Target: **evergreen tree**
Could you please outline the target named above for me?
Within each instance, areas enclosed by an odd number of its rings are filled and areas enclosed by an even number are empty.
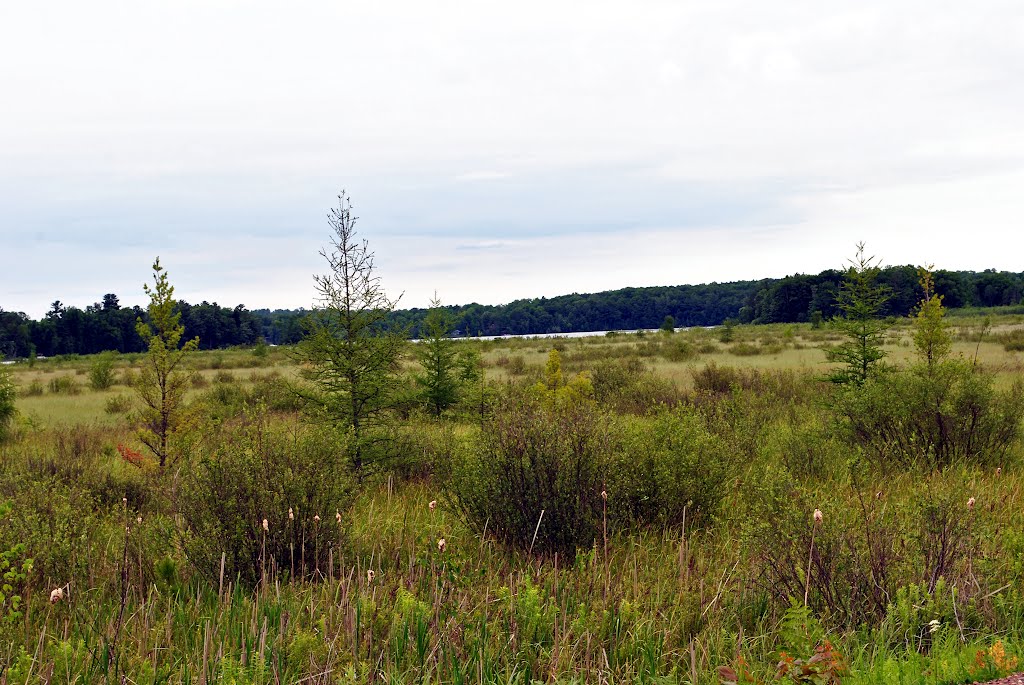
[[[454,327],[454,317],[447,309],[443,308],[435,295],[421,328],[421,339],[416,351],[423,371],[414,377],[421,390],[421,397],[431,413],[437,418],[458,401],[460,392],[459,362],[454,340],[449,336]]]
[[[845,272],[843,282],[837,295],[837,306],[842,315],[833,319],[833,326],[848,338],[845,342],[827,351],[827,361],[840,364],[830,375],[829,379],[836,383],[862,385],[869,377],[880,369],[885,355],[882,345],[886,326],[879,316],[889,297],[888,289],[876,283],[880,268],[875,258],[864,256],[865,243],[858,243],[856,255]]]
[[[185,369],[183,363],[188,353],[198,349],[199,339],[194,338],[181,344],[185,328],[180,322],[181,315],[173,296],[174,289],[157,257],[153,265],[154,286],[144,285],[144,291],[150,298],[147,321],[139,317],[136,323],[136,331],[148,348],[135,388],[142,401],[143,405],[138,417],[140,439],[158,459],[161,467],[165,466],[172,455],[171,439],[180,428],[185,413],[184,399],[192,374]]]
[[[328,273],[314,277],[317,297],[314,309],[304,320],[306,335],[297,348],[299,358],[306,366],[305,376],[311,381],[311,389],[303,391],[309,410],[350,433],[351,440],[350,462],[360,480],[369,449],[384,437],[379,429],[385,422],[385,414],[392,401],[397,366],[404,344],[404,334],[387,326],[387,319],[397,303],[386,296],[374,268],[374,255],[369,250],[367,241],[358,239],[355,228],[356,218],[353,214],[348,196],[342,191],[338,197],[338,206],[329,211],[328,222],[333,231],[330,249],[322,249],[320,253],[328,263]]]

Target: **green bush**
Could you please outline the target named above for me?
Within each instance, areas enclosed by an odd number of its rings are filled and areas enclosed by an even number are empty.
[[[637,357],[631,356],[621,359],[611,359],[603,360],[594,365],[591,372],[591,379],[595,399],[601,406],[620,414],[646,414],[661,406],[674,406],[682,400],[682,394],[671,381],[654,373]]]
[[[266,573],[285,572],[307,577],[326,570],[330,548],[335,547],[334,559],[338,559],[337,545],[345,529],[336,522],[336,513],[347,509],[353,480],[347,470],[348,458],[345,439],[332,429],[319,426],[296,426],[270,420],[264,411],[251,412],[241,424],[227,427],[210,438],[202,455],[198,457],[184,477],[179,498],[179,511],[188,532],[182,543],[192,564],[211,582],[218,582],[221,554],[226,554],[225,574],[252,586]],[[261,524],[267,520],[266,532]]]
[[[989,579],[978,564],[970,563],[981,556],[979,545],[989,525],[988,513],[968,502],[964,472],[942,473],[914,483],[877,483],[872,487],[836,488],[836,482],[797,483],[780,464],[759,463],[744,477],[745,490],[735,509],[742,545],[752,564],[748,572],[758,590],[768,593],[780,609],[796,598],[802,602],[806,589],[811,609],[834,624],[848,626],[879,626],[892,611],[890,606],[899,588],[918,583],[928,594],[937,595],[944,585],[957,588],[957,600],[962,619],[973,601],[1002,580],[1000,575]],[[909,495],[889,500],[889,486],[910,485]],[[817,508],[823,512],[822,522],[816,523],[812,514]]]
[[[627,523],[655,524],[659,526],[680,524],[686,519],[693,521],[714,513],[724,493],[723,485],[729,471],[729,459],[721,441],[707,430],[699,416],[691,409],[680,408],[672,411],[664,410],[654,417],[633,419],[627,423],[607,468],[607,491],[609,512],[616,521]]]
[[[443,475],[450,473],[453,457],[456,447],[456,440],[451,424],[433,421],[432,422],[410,423],[403,425],[396,430],[391,446],[392,456],[386,460],[386,465],[390,473],[403,480],[418,478],[426,478],[434,474]]]
[[[603,466],[607,458],[609,444],[606,417],[589,401],[554,397],[545,391],[510,387],[496,400],[491,416],[484,422],[477,442],[455,458],[449,486],[466,521],[475,530],[487,529],[497,540],[511,547],[572,557],[578,547],[591,545],[599,529]]]
[[[89,370],[89,385],[92,390],[105,390],[111,387],[115,383],[114,360],[114,355],[111,353],[102,353],[96,357]]]
[[[761,354],[765,351],[761,346],[746,342],[733,343],[728,349],[728,352],[736,356],[756,356]]]
[[[26,397],[35,396],[42,396],[45,391],[45,387],[42,382],[34,378],[27,387],[22,388],[19,394]]]
[[[1024,351],[1024,328],[1018,328],[993,335],[993,339],[997,342],[1002,343],[1006,351]]]
[[[1004,463],[1021,436],[1021,416],[1024,411],[1024,387],[1019,382],[1007,391],[995,391],[993,375],[962,361],[950,361],[936,365],[932,373],[921,367],[878,375],[862,386],[845,388],[837,392],[834,408],[847,439],[863,449],[868,458],[882,468],[905,468],[917,466],[939,468],[959,463],[996,466]]]
[[[65,375],[61,376],[56,376],[50,379],[48,386],[51,393],[56,394],[79,395],[82,390],[80,385],[72,376]]]
[[[508,359],[507,369],[509,374],[515,376],[520,376],[525,374],[527,369],[525,358],[521,355],[514,355]]]
[[[6,367],[0,366],[0,443],[7,439],[9,430],[9,426],[13,419],[16,411],[15,407],[16,391],[9,372]]]
[[[114,394],[107,398],[104,407],[105,412],[109,414],[124,414],[130,411],[132,406],[132,400],[129,395],[121,394]]]

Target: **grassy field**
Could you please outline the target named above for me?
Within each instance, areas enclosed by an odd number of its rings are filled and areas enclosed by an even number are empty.
[[[1024,649],[1024,483],[1019,413],[1009,418],[1024,359],[1014,344],[1024,320],[990,314],[952,318],[953,354],[975,370],[948,384],[951,452],[920,446],[902,410],[901,387],[912,387],[914,350],[908,322],[892,322],[884,348],[896,380],[872,394],[843,395],[825,381],[825,347],[841,341],[833,330],[797,324],[578,338],[458,342],[480,353],[484,381],[464,387],[462,401],[440,420],[422,411],[407,380],[375,464],[360,482],[345,467],[346,437],[299,411],[300,368],[289,350],[274,347],[265,357],[244,349],[196,353],[180,459],[162,471],[151,462],[132,427],[139,356],[114,359],[115,385],[99,391],[89,387],[96,358],[50,359],[8,367],[18,392],[12,438],[0,446],[0,569],[6,578],[0,606],[0,682],[15,683],[534,683],[968,683],[1014,672]],[[541,466],[553,454],[583,470],[509,489],[490,468],[535,439]],[[586,507],[572,542],[563,545],[552,522]],[[559,352],[564,389],[544,388],[552,348]],[[961,442],[956,416],[974,415]],[[1014,424],[1003,442],[985,437]],[[417,370],[410,356],[401,373]]]

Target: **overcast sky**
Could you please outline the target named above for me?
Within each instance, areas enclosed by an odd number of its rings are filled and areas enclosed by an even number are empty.
[[[425,306],[435,291],[445,303],[503,303],[517,298],[640,286],[751,279],[840,267],[862,239],[886,264],[933,263],[939,268],[1024,270],[1024,3],[869,0],[589,2],[340,2],[106,2],[0,3],[0,307],[40,317],[54,300],[83,307],[114,291],[124,304],[142,304],[152,261],[159,254],[181,299],[254,307],[309,308],[329,231],[325,216],[342,187],[349,193],[387,290],[405,306]]]

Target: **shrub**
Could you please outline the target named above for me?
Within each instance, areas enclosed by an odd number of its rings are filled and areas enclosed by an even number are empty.
[[[0,442],[4,441],[8,434],[9,426],[15,414],[15,408],[16,390],[8,370],[4,367],[0,367]]]
[[[608,453],[607,418],[589,401],[553,401],[543,390],[509,388],[497,399],[492,414],[483,424],[477,444],[456,457],[449,486],[465,520],[472,528],[481,531],[486,527],[501,543],[524,550],[532,548],[542,553],[557,552],[572,557],[578,547],[592,544],[597,533],[601,506],[601,472]]]
[[[96,391],[105,390],[111,387],[115,383],[114,360],[114,355],[111,353],[102,353],[96,357],[89,370],[89,385],[91,389]]]
[[[728,349],[728,352],[736,356],[756,356],[762,354],[765,350],[757,345],[746,342],[739,342],[731,345]]]
[[[938,596],[944,587],[956,588],[961,620],[974,597],[980,596],[988,580],[972,559],[979,557],[979,543],[988,523],[984,512],[969,505],[964,490],[965,473],[953,472],[913,481],[910,497],[889,501],[890,489],[860,488],[836,489],[835,483],[798,484],[780,465],[759,464],[744,478],[745,490],[737,510],[743,544],[753,562],[750,571],[755,585],[772,596],[780,608],[796,597],[802,600],[806,588],[811,609],[836,623],[850,627],[865,624],[877,626],[893,611],[890,606],[900,587],[920,584],[929,595]],[[816,524],[811,513],[818,508],[824,512],[823,520]]]
[[[274,569],[294,570],[296,576],[312,576],[317,570],[326,571],[330,548],[338,544],[344,529],[336,522],[335,513],[347,509],[353,479],[347,469],[348,460],[347,441],[334,430],[318,426],[297,427],[271,421],[264,411],[253,411],[241,425],[228,427],[211,439],[183,479],[178,508],[189,534],[182,540],[189,559],[211,583],[218,580],[222,552],[226,554],[225,574],[251,586]],[[268,531],[261,525],[266,518]]]
[[[729,460],[720,440],[708,431],[698,415],[691,409],[662,410],[656,417],[634,419],[627,424],[607,468],[607,487],[609,512],[616,520],[627,523],[673,525],[714,513],[723,494],[723,483],[729,471]]]
[[[451,425],[432,421],[431,423],[404,425],[397,430],[392,446],[394,455],[387,461],[388,470],[400,479],[425,478],[433,474],[450,474],[456,441]]]
[[[690,360],[697,356],[698,352],[697,347],[690,341],[684,339],[680,340],[667,340],[664,348],[664,356],[666,360],[673,362],[682,362]]]
[[[526,365],[525,358],[521,355],[514,355],[508,359],[507,370],[510,375],[519,376],[526,374]]]
[[[59,394],[76,395],[80,394],[82,390],[80,384],[71,376],[64,375],[62,376],[56,376],[49,381],[49,391],[54,394]]]
[[[109,414],[124,414],[130,411],[132,406],[132,401],[130,396],[123,394],[115,394],[107,398],[104,408],[105,412]]]
[[[859,388],[845,388],[837,394],[834,407],[848,440],[864,449],[866,455],[879,466],[905,468],[913,466],[942,467],[963,461],[981,465],[1000,465],[1019,439],[1021,430],[1020,416],[1024,411],[1024,387],[1019,382],[1006,392],[995,391],[993,376],[962,361],[949,361],[936,365],[932,373],[921,367],[879,375]]]
[[[35,396],[42,396],[45,391],[45,386],[37,379],[33,379],[28,386],[22,388],[19,394],[26,397]]]
[[[591,375],[594,397],[599,404],[617,413],[646,414],[661,406],[673,406],[679,403],[682,398],[680,391],[671,381],[652,372],[639,358],[631,356],[623,359],[605,360],[594,365]]]
[[[1002,343],[1006,351],[1024,351],[1024,328],[1019,328],[1008,331],[994,334],[992,337],[997,342]]]

